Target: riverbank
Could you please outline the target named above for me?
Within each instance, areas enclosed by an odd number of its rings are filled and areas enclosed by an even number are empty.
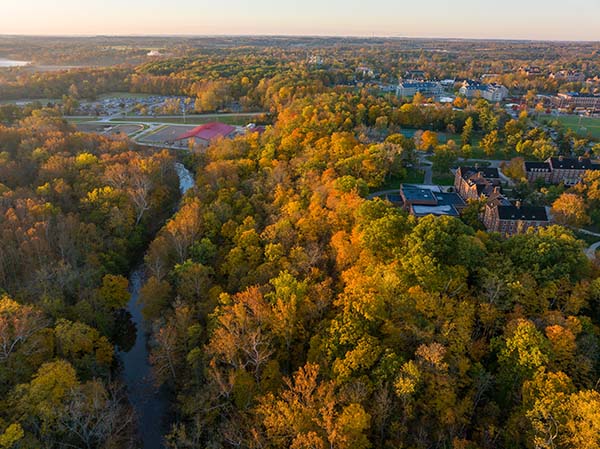
[[[156,387],[151,364],[149,359],[150,353],[148,345],[149,339],[147,324],[142,314],[142,306],[138,303],[140,291],[144,283],[145,266],[141,265],[131,273],[129,281],[131,296],[127,308],[136,331],[135,343],[131,349],[119,353],[123,366],[122,377],[127,389],[127,397],[136,414],[137,430],[142,449],[161,449],[165,446],[163,439],[168,427],[169,403],[167,392],[163,389]],[[179,179],[179,187],[182,197],[194,184],[194,178],[191,172],[182,164],[178,162],[174,165]]]

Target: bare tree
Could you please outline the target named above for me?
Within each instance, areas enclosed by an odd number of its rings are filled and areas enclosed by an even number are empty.
[[[92,381],[73,390],[67,403],[64,412],[59,415],[59,428],[67,432],[72,438],[71,442],[64,441],[59,444],[63,447],[83,447],[89,449],[103,447],[108,439],[117,440],[125,435],[126,430],[133,424],[134,418],[133,411],[121,403],[124,396],[123,388],[117,384],[110,385],[107,390],[99,381]]]
[[[0,299],[0,363],[5,362],[18,346],[24,343],[37,332],[47,326],[48,323],[41,311],[31,306],[25,305],[21,305],[6,296]]]

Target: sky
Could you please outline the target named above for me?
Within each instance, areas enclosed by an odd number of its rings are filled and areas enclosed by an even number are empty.
[[[322,0],[124,0],[0,0],[0,34],[75,35],[305,35],[482,38],[557,40],[600,40],[600,0]]]

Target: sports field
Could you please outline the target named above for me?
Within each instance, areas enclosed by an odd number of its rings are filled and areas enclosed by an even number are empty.
[[[542,119],[551,121],[556,120],[562,123],[566,127],[576,132],[582,136],[586,136],[590,133],[594,138],[600,139],[600,117],[582,117],[575,115],[563,115],[559,116],[549,115],[543,115]]]

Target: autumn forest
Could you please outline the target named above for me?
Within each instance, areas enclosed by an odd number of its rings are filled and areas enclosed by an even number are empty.
[[[600,70],[598,44],[511,44],[470,42],[302,40],[295,42],[252,39],[243,42],[192,40],[158,42],[170,53],[149,62],[139,40],[109,44],[103,40],[85,43],[0,40],[1,51],[36,61],[88,65],[96,58],[95,67],[35,72],[20,68],[0,70],[0,124],[0,449],[141,449],[138,409],[127,397],[122,354],[130,350],[139,334],[145,335],[155,394],[164,396],[164,447],[170,449],[494,449],[600,449],[600,269],[583,251],[587,246],[569,220],[509,237],[485,231],[478,219],[480,203],[470,203],[459,217],[416,217],[373,192],[407,181],[423,152],[431,154],[434,173],[446,173],[478,145],[516,164],[520,158],[539,162],[555,155],[593,155],[598,142],[522,111],[513,117],[502,107],[482,99],[459,98],[447,105],[419,97],[409,101],[379,91],[355,72],[358,62],[372,66],[384,84],[415,66],[433,78],[503,73],[501,80],[522,97],[562,88],[556,82],[509,74],[506,68],[523,64],[576,66],[590,72]],[[67,109],[110,92],[192,97],[194,114],[252,112],[261,128],[182,150],[140,144],[125,134],[83,131]],[[550,207],[561,194],[575,195],[588,223],[600,221],[600,176],[591,174],[586,186],[535,188],[522,181],[513,188],[526,200],[534,197]],[[143,272],[138,302],[145,326],[134,326],[129,309],[133,270]],[[183,164],[193,177],[194,185],[182,195],[176,163]],[[433,44],[446,51],[430,51]]]

